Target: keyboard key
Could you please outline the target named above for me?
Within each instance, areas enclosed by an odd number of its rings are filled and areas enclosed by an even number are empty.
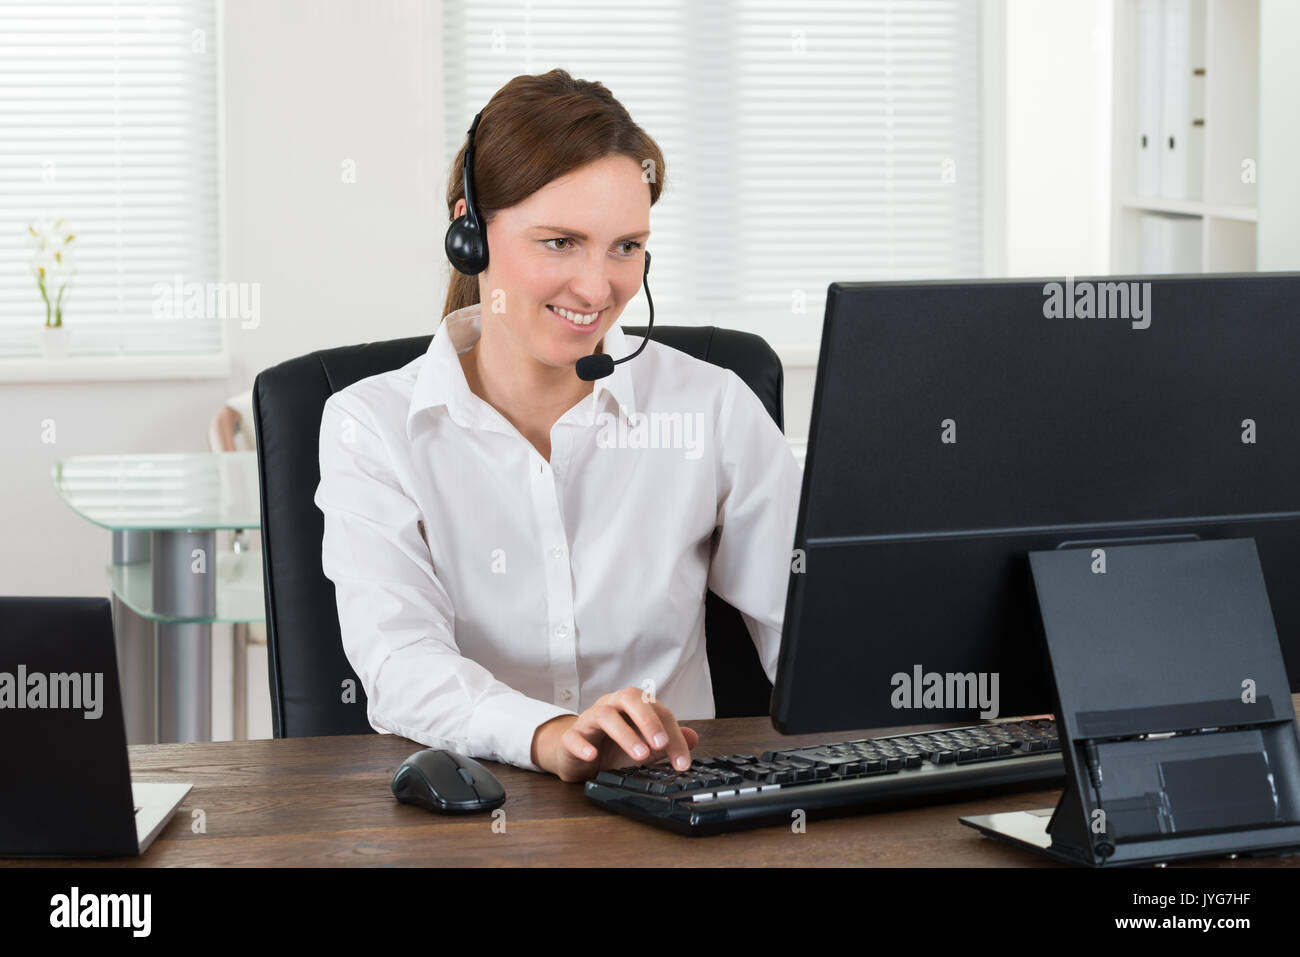
[[[812,754],[800,753],[799,752],[786,754],[778,753],[774,755],[772,760],[809,765],[813,765],[822,759]]]

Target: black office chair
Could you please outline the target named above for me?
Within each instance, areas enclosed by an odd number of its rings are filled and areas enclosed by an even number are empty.
[[[328,396],[363,378],[399,368],[427,351],[431,335],[321,350],[268,368],[258,375],[252,388],[260,484],[268,663],[274,734],[277,738],[371,732],[363,689],[343,652],[333,586],[322,570],[323,515],[313,502],[319,479],[319,426]],[[718,717],[767,715],[772,691],[740,612],[711,592],[706,596],[706,645]],[[736,373],[758,396],[783,431],[782,389],[784,372],[776,352],[758,335],[713,327],[667,327],[656,327],[653,339]],[[343,702],[343,681],[349,678],[355,683],[356,703]],[[627,334],[644,336],[644,328],[626,327]]]

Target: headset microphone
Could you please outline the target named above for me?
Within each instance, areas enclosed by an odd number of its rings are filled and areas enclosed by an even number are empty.
[[[645,263],[643,275],[643,283],[649,308],[649,319],[646,334],[638,348],[631,354],[616,361],[606,354],[600,353],[580,358],[576,364],[576,371],[579,378],[585,381],[592,381],[611,375],[616,365],[636,357],[644,348],[652,333],[654,317],[654,308],[647,281],[651,258],[648,250],[644,253]]]
[[[468,131],[463,167],[463,182],[466,206],[466,213],[451,223],[447,231],[444,244],[447,256],[453,267],[464,275],[477,275],[487,267],[489,259],[486,234],[475,200],[473,184],[474,137],[481,118],[481,110],[475,117]],[[647,281],[651,258],[650,252],[646,250],[644,257],[643,285],[649,307],[649,319],[646,334],[640,346],[631,354],[616,361],[606,354],[599,353],[581,358],[576,363],[577,376],[584,381],[594,381],[612,374],[616,365],[636,357],[645,347],[653,331],[654,308]]]

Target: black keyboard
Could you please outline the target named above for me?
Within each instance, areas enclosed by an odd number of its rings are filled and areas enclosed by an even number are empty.
[[[1008,791],[1064,787],[1064,769],[1054,721],[1047,719],[1016,719],[975,726],[766,751],[760,755],[744,754],[694,758],[688,771],[678,772],[665,762],[604,771],[585,784],[587,797],[606,808],[689,836],[706,835],[770,825],[790,825],[799,809],[810,819],[952,801]]]

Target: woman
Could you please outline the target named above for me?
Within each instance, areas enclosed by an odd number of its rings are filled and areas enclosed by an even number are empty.
[[[427,353],[400,369],[364,379],[334,394],[324,409],[320,439],[321,481],[315,500],[325,515],[322,568],[334,582],[344,649],[366,692],[371,726],[433,746],[583,781],[603,769],[668,758],[685,771],[699,736],[676,719],[715,715],[703,632],[707,588],[744,614],[769,679],[775,674],[801,479],[792,451],[757,397],[735,374],[651,341],[640,355],[592,384],[575,375],[576,360],[600,351],[621,359],[636,348],[615,323],[642,283],[650,209],[664,188],[663,154],[604,87],[558,71],[510,80],[484,107],[474,138],[473,189],[486,229],[488,266],[475,276],[452,273],[442,320]],[[464,214],[463,147],[449,177],[447,200],[452,219]]]

